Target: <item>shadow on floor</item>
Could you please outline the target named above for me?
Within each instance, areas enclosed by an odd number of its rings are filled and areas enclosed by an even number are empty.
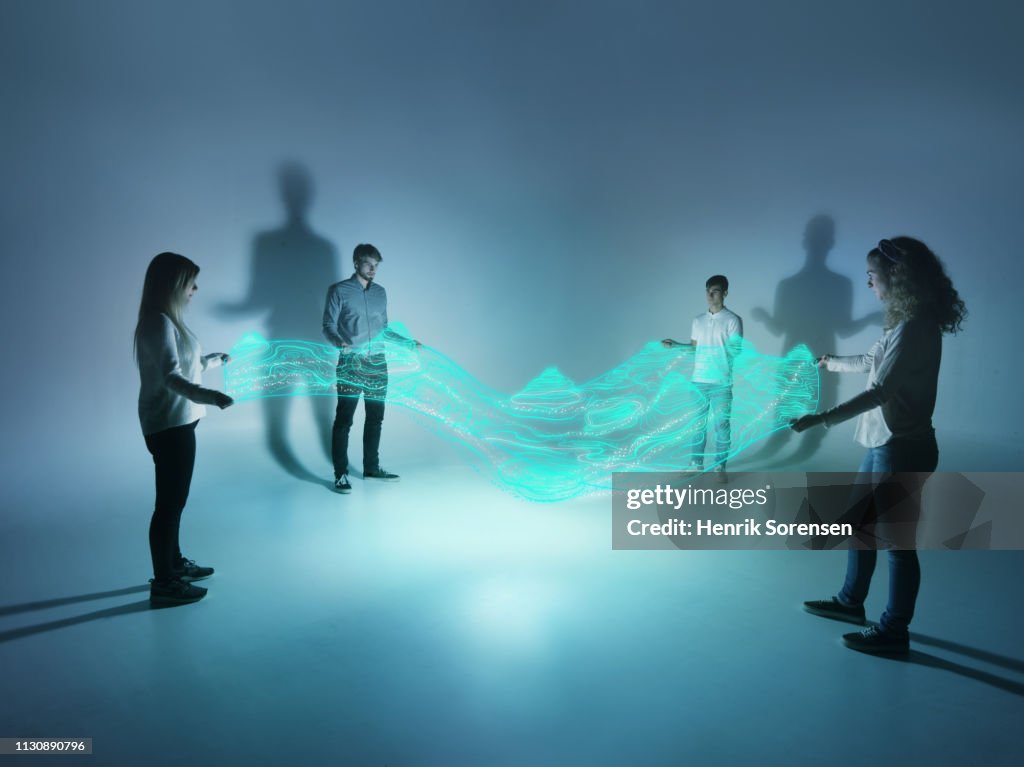
[[[943,670],[992,686],[1018,696],[1024,697],[1024,682],[1020,682],[918,650],[912,649],[907,657],[877,656],[882,659],[899,662],[910,663]],[[961,655],[1015,672],[1024,673],[1024,660],[1001,655],[939,638],[911,632],[911,643],[937,648]]]

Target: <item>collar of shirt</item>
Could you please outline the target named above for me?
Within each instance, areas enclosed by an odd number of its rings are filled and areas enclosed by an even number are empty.
[[[377,283],[373,280],[369,281],[365,288],[360,281],[356,272],[353,272],[352,276],[346,281],[356,284],[361,290],[366,291],[370,290]]]

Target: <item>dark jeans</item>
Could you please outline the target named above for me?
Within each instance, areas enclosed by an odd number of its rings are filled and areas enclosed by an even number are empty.
[[[332,451],[335,479],[348,472],[348,450],[349,434],[360,396],[364,397],[365,420],[363,434],[363,468],[365,472],[379,470],[379,447],[388,381],[388,373],[385,357],[381,355],[364,356],[342,352],[337,367],[337,379],[338,399],[332,437]]]
[[[155,580],[166,580],[172,578],[174,564],[181,556],[179,537],[180,519],[189,494],[196,453],[196,442],[195,431],[198,420],[190,424],[172,428],[145,436],[146,445],[153,458],[155,469],[156,501],[149,531],[149,539]]]
[[[888,550],[890,575],[888,605],[880,620],[881,629],[902,636],[906,635],[913,616],[920,583],[920,566],[913,539],[920,511],[920,493],[927,474],[935,470],[938,460],[938,448],[933,434],[921,439],[893,439],[884,446],[869,449],[860,467],[856,483],[866,488],[865,513],[879,519],[877,528],[885,540],[896,547]],[[844,585],[838,596],[842,603],[853,606],[862,605],[866,599],[877,560],[877,550],[873,547],[863,549],[851,548],[848,553],[848,567]],[[897,510],[898,519],[890,519],[892,510]],[[897,532],[885,533],[887,526]]]

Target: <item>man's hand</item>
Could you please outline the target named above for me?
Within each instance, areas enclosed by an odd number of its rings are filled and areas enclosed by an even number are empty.
[[[804,415],[801,418],[792,420],[789,423],[790,428],[795,432],[800,433],[806,430],[824,423],[824,418],[821,413]]]
[[[695,343],[692,341],[688,343],[684,342],[680,342],[669,338],[661,340],[661,344],[666,348],[681,348],[685,351],[691,351],[695,349]]]

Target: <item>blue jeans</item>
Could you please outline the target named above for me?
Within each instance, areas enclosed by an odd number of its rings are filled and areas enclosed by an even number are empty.
[[[693,383],[702,396],[697,415],[698,419],[698,440],[691,457],[691,461],[695,466],[703,467],[706,455],[710,460],[711,464],[723,468],[731,446],[731,413],[733,396],[731,383]],[[715,419],[715,449],[711,452],[705,452],[709,411],[713,411]]]
[[[895,439],[880,447],[869,449],[862,462],[855,483],[861,491],[856,502],[864,504],[864,514],[882,518],[899,503],[901,520],[897,521],[896,527],[911,531],[910,537],[897,535],[896,547],[888,550],[890,575],[888,604],[880,620],[881,630],[905,637],[913,616],[920,583],[920,566],[912,538],[920,508],[920,491],[927,474],[935,470],[938,460],[938,449],[933,432],[925,438]],[[877,560],[877,551],[874,547],[865,549],[849,548],[846,578],[838,597],[843,604],[850,606],[864,605]]]

